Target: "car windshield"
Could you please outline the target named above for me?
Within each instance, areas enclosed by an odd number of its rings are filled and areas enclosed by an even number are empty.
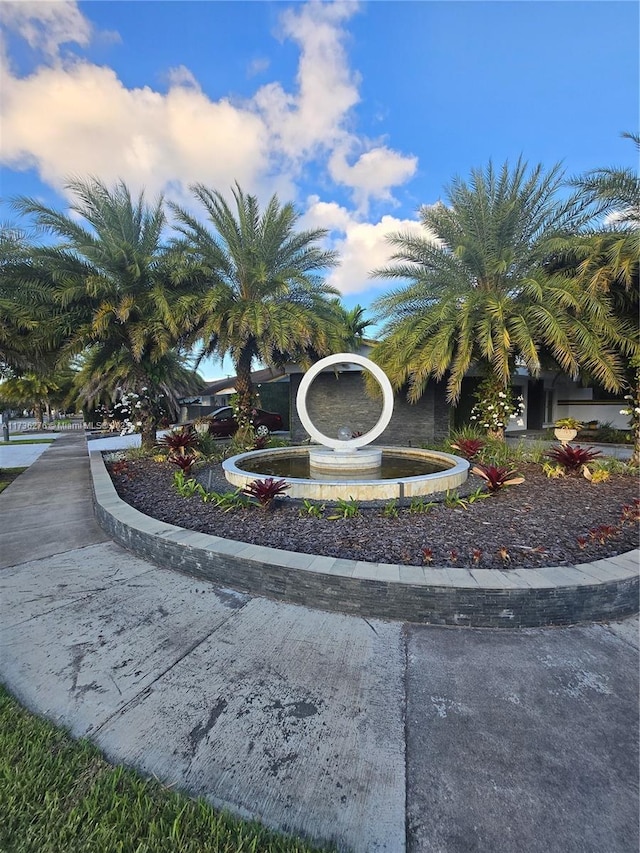
[[[215,411],[212,415],[213,420],[222,420],[231,419],[233,416],[233,412],[230,407],[226,407]]]

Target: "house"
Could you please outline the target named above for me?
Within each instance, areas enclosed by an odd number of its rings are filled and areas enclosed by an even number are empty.
[[[506,433],[511,435],[550,428],[558,418],[573,417],[584,423],[596,421],[622,429],[628,429],[628,417],[619,413],[626,403],[621,396],[612,395],[597,387],[572,380],[562,371],[545,371],[533,379],[525,368],[518,368],[513,376],[512,391],[515,397],[523,396],[524,415],[509,422]],[[460,400],[454,408],[446,401],[446,381],[430,381],[421,399],[415,404],[408,403],[405,391],[395,393],[393,416],[389,425],[377,443],[407,446],[429,445],[444,439],[451,428],[458,428],[468,423],[475,400],[474,395],[482,376],[471,370],[463,381]],[[307,408],[313,422],[324,435],[336,436],[340,427],[345,426],[358,433],[368,432],[377,422],[381,409],[381,401],[366,394],[361,366],[347,362],[327,368],[315,378],[307,393]],[[259,407],[281,413],[294,442],[302,442],[308,438],[297,413],[296,397],[305,369],[299,365],[292,364],[281,370],[268,368],[251,373],[259,396]],[[191,401],[182,420],[192,419],[228,404],[229,398],[234,391],[234,376],[209,383],[197,401]],[[376,341],[364,341],[358,352],[368,358]]]
[[[287,377],[284,369],[272,368],[266,368],[252,373],[252,380],[258,391],[259,403],[260,407],[269,411],[277,411],[282,415],[288,428],[289,394]],[[180,422],[191,420],[207,415],[219,408],[229,405],[230,398],[235,392],[235,377],[229,376],[223,379],[215,380],[207,384],[199,396],[183,401],[181,405]],[[273,383],[285,383],[276,391],[272,389]]]

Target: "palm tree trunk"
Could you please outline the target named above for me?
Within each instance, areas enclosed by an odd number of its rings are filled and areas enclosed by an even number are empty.
[[[43,430],[43,407],[41,401],[36,401],[34,405],[34,413],[36,421],[36,426],[38,430]]]
[[[157,418],[150,412],[145,412],[142,417],[141,438],[141,448],[148,451],[152,451],[156,445],[157,441]]]
[[[251,414],[255,404],[254,395],[254,389],[251,377],[251,367],[252,357],[250,352],[246,350],[242,350],[235,364],[236,370],[236,380],[235,387],[238,403],[239,422],[241,426],[248,424],[251,420]]]
[[[640,408],[640,368],[636,372],[635,397],[630,403],[633,432],[634,448],[631,460],[631,464],[635,467],[640,467],[640,411],[638,411]]]

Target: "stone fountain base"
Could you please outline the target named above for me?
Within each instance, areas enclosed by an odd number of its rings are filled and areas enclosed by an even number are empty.
[[[467,480],[469,468],[468,461],[449,454],[414,448],[381,447],[375,449],[417,461],[422,460],[436,463],[443,468],[435,473],[389,479],[377,479],[363,471],[361,478],[341,481],[337,473],[329,480],[326,474],[319,480],[299,478],[280,474],[274,476],[284,476],[290,486],[286,494],[293,498],[326,501],[348,500],[367,501],[413,498],[457,488]],[[252,451],[232,457],[222,463],[226,479],[235,487],[244,488],[257,479],[264,479],[269,474],[246,471],[242,466],[247,461],[266,463],[283,458],[310,454],[310,449],[303,446],[270,450]]]
[[[342,475],[352,477],[361,475],[365,479],[370,476],[375,476],[380,470],[382,459],[382,451],[378,449],[368,448],[348,450],[334,450],[323,448],[309,448],[309,458],[312,477],[318,476],[324,478],[330,475],[335,475],[339,480]]]

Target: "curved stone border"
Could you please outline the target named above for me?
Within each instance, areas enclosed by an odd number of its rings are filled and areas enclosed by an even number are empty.
[[[482,627],[532,627],[618,619],[638,612],[639,550],[576,566],[504,571],[476,569],[422,567],[360,562],[274,549],[203,534],[158,521],[135,510],[119,498],[99,453],[90,453],[96,516],[101,526],[115,541],[154,563],[236,589],[292,603],[368,617],[425,623]]]
[[[392,417],[394,402],[393,392],[389,379],[381,368],[371,360],[363,356],[349,353],[338,353],[324,358],[314,364],[304,375],[297,392],[296,404],[301,423],[309,435],[320,444],[337,451],[356,449],[370,444],[384,432]],[[378,421],[373,428],[363,435],[347,440],[330,438],[319,431],[310,419],[306,405],[307,392],[316,376],[328,366],[340,364],[357,364],[363,367],[372,374],[379,384],[383,393],[383,409]]]
[[[296,478],[287,476],[286,480],[290,487],[287,493],[290,497],[317,500],[353,499],[359,501],[384,500],[419,497],[456,488],[467,480],[470,465],[468,461],[454,455],[435,451],[426,451],[416,448],[400,449],[396,447],[378,446],[379,451],[394,452],[407,458],[422,460],[430,458],[438,461],[450,463],[451,467],[434,473],[394,479],[357,479],[345,481],[327,479],[315,480]],[[244,488],[253,480],[268,476],[247,471],[242,468],[242,460],[253,457],[268,459],[272,457],[297,455],[302,456],[309,453],[309,447],[291,447],[257,451],[247,451],[224,460],[221,465],[228,481],[237,488]]]

